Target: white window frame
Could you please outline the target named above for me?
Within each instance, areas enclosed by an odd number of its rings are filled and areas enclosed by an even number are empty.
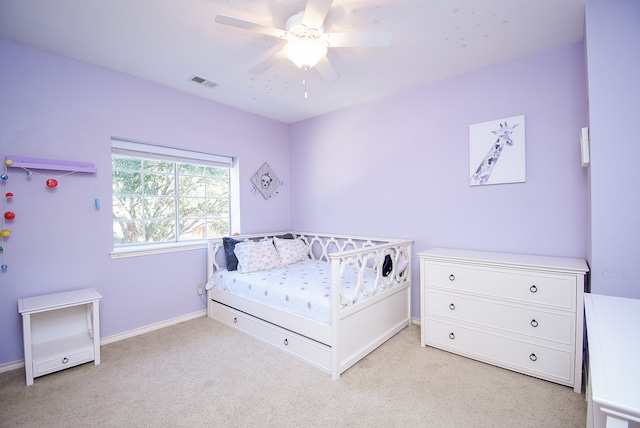
[[[230,230],[239,230],[239,204],[236,196],[239,188],[238,179],[238,162],[232,157],[224,156],[189,150],[138,142],[120,138],[112,137],[111,142],[111,153],[146,159],[163,160],[171,162],[194,164],[206,166],[215,166],[229,168],[230,190]],[[112,244],[113,250],[110,254],[112,259],[180,251],[185,251],[206,248],[206,239],[182,242],[177,241],[148,244],[144,243],[128,246],[114,246],[112,237]]]

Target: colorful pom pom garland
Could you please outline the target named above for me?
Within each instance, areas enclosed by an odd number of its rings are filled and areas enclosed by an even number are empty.
[[[5,210],[2,221],[3,223],[0,228],[0,254],[2,261],[0,265],[0,270],[3,272],[8,270],[8,265],[5,261],[4,239],[11,237],[12,231],[6,228],[7,222],[13,221],[16,217],[15,212],[7,209],[14,197],[14,193],[7,191],[9,179],[8,168],[10,167],[23,169],[29,178],[35,175],[40,176],[43,175],[28,168],[37,169],[57,170],[70,171],[58,176],[45,179],[45,184],[47,188],[53,190],[57,188],[59,183],[57,179],[77,172],[94,173],[98,173],[94,164],[77,162],[59,161],[21,157],[17,156],[12,159],[8,156],[4,161],[5,167],[5,172],[0,175],[0,180],[5,184]],[[100,201],[96,196],[94,203],[96,209],[100,209]],[[98,187],[96,182],[96,193]]]

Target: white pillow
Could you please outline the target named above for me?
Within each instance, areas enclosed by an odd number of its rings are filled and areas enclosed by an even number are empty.
[[[234,251],[239,263],[238,269],[242,273],[254,272],[256,271],[272,269],[280,266],[280,260],[277,252],[271,240],[258,242],[248,241],[236,244]]]
[[[299,239],[281,239],[277,237],[274,237],[274,241],[275,247],[279,256],[281,265],[284,266],[303,261],[307,259],[309,255],[309,248],[305,242]]]

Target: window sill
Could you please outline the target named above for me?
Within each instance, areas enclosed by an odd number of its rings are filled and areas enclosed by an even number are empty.
[[[153,255],[158,254],[205,249],[207,245],[205,241],[196,241],[198,242],[147,245],[114,248],[110,255],[112,259],[117,259]]]

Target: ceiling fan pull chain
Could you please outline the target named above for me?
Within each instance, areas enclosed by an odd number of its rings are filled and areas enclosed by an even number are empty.
[[[308,68],[304,68],[304,77],[303,81],[304,87],[304,95],[305,99],[308,98],[307,87],[307,74]]]

